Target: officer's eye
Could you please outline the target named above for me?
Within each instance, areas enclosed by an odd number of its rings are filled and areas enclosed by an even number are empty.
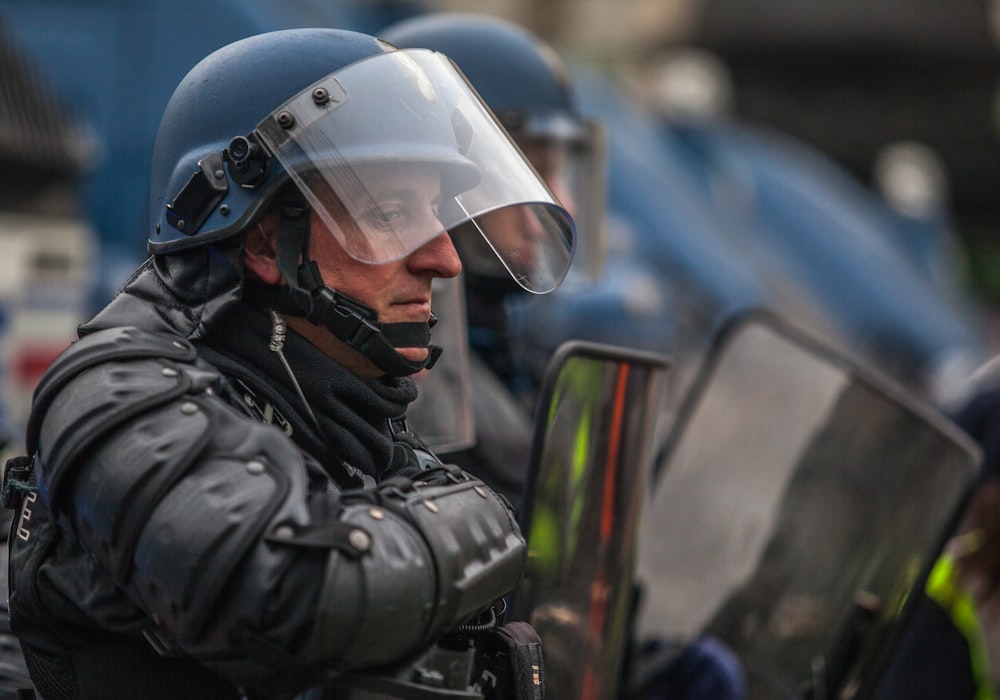
[[[400,208],[396,206],[380,206],[369,210],[365,215],[365,220],[370,224],[382,228],[389,227],[397,223],[402,218],[402,212]]]

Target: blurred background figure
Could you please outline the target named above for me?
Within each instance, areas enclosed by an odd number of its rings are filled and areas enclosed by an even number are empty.
[[[970,383],[967,400],[952,412],[953,420],[978,443],[982,450],[982,470],[962,520],[949,540],[935,566],[878,696],[882,700],[930,700],[938,698],[974,699],[995,698],[1000,687],[1000,365],[994,361],[981,369]]]
[[[604,147],[602,126],[583,117],[577,108],[568,70],[554,50],[517,25],[489,16],[461,13],[432,14],[391,25],[380,32],[378,36],[401,48],[431,48],[454,60],[576,221],[579,244],[567,283],[577,291],[601,281],[604,249]],[[522,365],[507,325],[507,307],[527,293],[511,281],[476,230],[469,226],[450,232],[465,265],[464,282],[470,343],[475,444],[466,451],[441,454],[443,460],[464,466],[506,493],[515,504],[523,500],[533,436],[535,400],[541,378],[539,369]],[[629,663],[635,668],[636,689],[626,696],[645,699],[668,698],[727,700],[744,697],[742,671],[736,658],[718,641],[707,639],[684,644],[655,639],[638,645]],[[630,344],[635,332],[628,332],[617,344]],[[509,221],[510,226],[523,226],[521,221]],[[595,322],[602,310],[594,307]]]
[[[578,244],[569,278],[585,277],[592,282],[599,274],[603,252],[603,193],[605,185],[601,127],[583,118],[574,104],[568,71],[557,54],[518,25],[484,15],[450,13],[431,14],[394,24],[378,32],[379,37],[401,48],[427,48],[441,52],[455,61],[554,193],[575,218]],[[476,445],[464,452],[445,455],[448,460],[485,470],[489,482],[516,503],[521,495],[531,447],[534,401],[540,377],[521,364],[508,329],[507,309],[512,299],[529,294],[512,280],[476,229],[471,224],[451,233],[463,262],[464,294],[467,314]],[[523,222],[513,220],[505,223],[513,229],[523,228]]]

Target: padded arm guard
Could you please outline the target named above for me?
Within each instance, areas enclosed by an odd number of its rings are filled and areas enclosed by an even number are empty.
[[[374,490],[339,492],[316,464],[277,429],[244,416],[217,396],[223,378],[211,367],[197,361],[192,345],[173,337],[122,329],[85,336],[60,358],[36,391],[36,412],[29,428],[29,446],[37,442],[36,464],[40,496],[64,528],[72,532],[108,574],[155,623],[154,636],[213,665],[237,683],[253,686],[270,674],[321,677],[347,669],[390,663],[426,646],[513,589],[520,578],[526,544],[505,503],[479,481],[455,468],[432,471],[424,481],[392,480]]]
[[[340,659],[352,667],[381,665],[405,656],[474,617],[516,585],[524,563],[525,545],[508,508],[481,482],[454,468],[443,468],[425,481],[389,483],[372,492],[344,493],[342,521],[358,528],[352,532],[364,543],[362,532],[371,532],[371,550],[354,565],[345,565],[343,554],[336,554],[328,561],[319,615],[311,643],[314,656]],[[343,606],[349,599],[367,605]],[[421,632],[415,637],[402,633],[407,629]],[[357,631],[345,638],[343,630]]]

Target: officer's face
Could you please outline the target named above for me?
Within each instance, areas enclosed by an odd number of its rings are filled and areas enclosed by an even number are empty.
[[[436,217],[441,193],[440,176],[432,166],[410,165],[385,170],[378,178],[369,178],[365,227],[370,233],[362,234],[359,225],[338,206],[328,206],[340,227],[345,240],[357,241],[359,237],[370,234],[373,224],[381,220],[397,226],[420,227],[418,233],[443,231],[399,261],[375,265],[360,262],[347,253],[319,216],[310,216],[310,256],[317,264],[326,285],[375,309],[380,322],[428,322],[431,311],[431,282],[435,277],[452,278],[461,271],[461,264],[449,237]],[[383,373],[363,357],[337,339],[324,327],[314,325],[302,319],[288,318],[287,324],[347,368],[360,376],[370,378]],[[427,358],[428,348],[402,348],[398,350],[407,360],[421,361]]]
[[[566,157],[565,146],[547,139],[535,138],[537,139],[518,138],[517,142],[523,153],[546,183],[559,202],[572,216],[576,216],[577,206],[572,189],[566,177]]]
[[[498,243],[506,260],[517,260],[522,269],[529,269],[538,262],[538,252],[548,238],[548,233],[536,214],[526,207],[506,207],[479,216],[477,220],[487,237]],[[577,206],[566,172],[566,147],[551,139],[516,139],[519,147],[560,203],[572,216],[576,216]],[[480,275],[507,280],[508,274],[500,260],[483,238],[469,227],[461,227],[453,231],[467,269]]]

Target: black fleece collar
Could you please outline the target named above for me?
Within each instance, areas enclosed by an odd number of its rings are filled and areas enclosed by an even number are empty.
[[[258,403],[267,403],[287,420],[297,444],[324,464],[335,478],[339,473],[341,460],[378,480],[389,466],[393,455],[393,442],[388,420],[400,418],[417,394],[416,384],[409,378],[363,380],[341,367],[296,333],[288,331],[283,351],[319,424],[317,432],[280,359],[269,347],[271,336],[271,320],[263,313],[240,303],[230,308],[205,339],[198,344],[200,353],[228,376],[238,380],[251,389]]]

